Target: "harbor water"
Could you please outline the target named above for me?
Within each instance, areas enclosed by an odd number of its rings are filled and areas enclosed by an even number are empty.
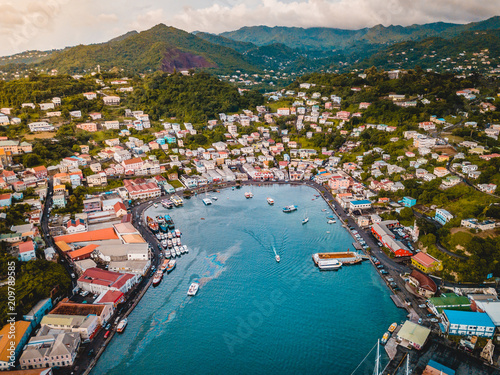
[[[309,186],[273,186],[249,187],[199,195],[183,202],[185,206],[168,210],[160,206],[150,208],[146,215],[170,214],[182,233],[182,243],[189,247],[190,252],[177,259],[177,267],[155,288],[151,287],[129,317],[125,333],[115,336],[99,360],[92,374],[231,374],[351,374],[390,325],[405,318],[406,312],[397,308],[391,300],[389,291],[371,263],[343,267],[337,271],[319,271],[311,257],[316,252],[353,250],[352,238],[339,221],[329,225],[326,217],[333,214],[324,200],[315,196],[317,192]],[[354,374],[372,374],[375,357],[374,351]],[[193,280],[200,283],[198,294],[189,298],[186,293]],[[299,210],[283,214],[282,207],[294,204]],[[202,198],[218,197],[208,206],[203,205]],[[244,197],[245,190],[255,194],[250,200]],[[267,205],[266,197],[274,198],[274,206]],[[275,261],[275,251],[280,257],[280,263]],[[309,222],[303,225],[302,221],[307,215]]]

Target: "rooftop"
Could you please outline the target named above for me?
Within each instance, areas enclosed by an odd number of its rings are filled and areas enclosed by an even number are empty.
[[[461,324],[477,326],[495,326],[491,318],[486,313],[482,313],[469,311],[445,310],[443,312],[450,323],[451,324]]]

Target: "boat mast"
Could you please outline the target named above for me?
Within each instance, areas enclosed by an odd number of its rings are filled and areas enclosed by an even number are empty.
[[[379,375],[380,373],[380,368],[379,370],[380,365],[380,361],[379,363],[380,357],[380,349],[379,342],[380,344],[380,339],[378,339],[377,342],[377,347],[376,358],[374,371],[374,375]]]
[[[410,374],[409,369],[409,356],[410,358],[409,352],[407,356],[406,369],[406,375],[409,375]]]

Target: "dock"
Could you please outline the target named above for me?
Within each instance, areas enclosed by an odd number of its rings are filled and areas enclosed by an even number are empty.
[[[352,244],[355,249],[358,250],[362,250],[362,246],[357,242],[353,242]]]
[[[401,301],[400,297],[394,294],[391,294],[390,297],[397,307],[400,308],[406,309],[407,306]]]

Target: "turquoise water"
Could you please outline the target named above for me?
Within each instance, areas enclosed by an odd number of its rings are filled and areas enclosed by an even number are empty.
[[[327,224],[328,206],[323,200],[315,197],[316,191],[306,186],[276,186],[252,187],[253,199],[244,199],[245,188],[208,194],[219,198],[210,206],[204,206],[201,196],[185,201],[185,206],[168,211],[183,234],[182,243],[188,245],[190,252],[177,259],[176,269],[155,288],[150,288],[129,318],[129,323],[123,335],[115,335],[92,374],[251,374],[351,374],[392,322],[404,320],[405,312],[395,307],[386,286],[369,263],[342,268],[338,271],[320,272],[314,265],[311,256],[315,252],[352,249],[352,238],[340,224]],[[373,353],[355,374],[371,374],[373,370]],[[194,298],[185,295],[192,281],[200,281],[200,290]],[[286,214],[280,210],[290,204],[298,205],[298,211]],[[168,212],[160,206],[149,210],[150,216]],[[273,197],[276,205],[268,206],[266,197]],[[281,263],[275,263],[274,250],[281,256]],[[300,224],[306,214],[310,223]]]

